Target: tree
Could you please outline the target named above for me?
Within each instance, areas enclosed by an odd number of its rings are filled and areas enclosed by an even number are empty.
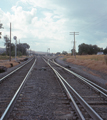
[[[60,55],[62,53],[58,52],[57,51],[56,55]]]
[[[6,55],[9,55],[10,41],[7,35],[5,36],[4,37],[5,43],[4,44],[6,47]]]
[[[100,48],[96,45],[93,45],[93,54],[97,54],[97,52],[100,52]]]
[[[23,47],[27,49],[31,48],[30,47],[27,43],[23,43]]]
[[[69,54],[65,51],[63,51],[62,54],[66,55]]]
[[[20,43],[22,44],[17,44],[17,55],[27,55],[27,49],[31,48],[29,47],[31,46],[26,43]],[[6,55],[9,55],[10,41],[8,36],[6,36],[8,35],[4,36],[5,43],[4,44],[6,47]],[[11,48],[12,56],[16,55],[15,54],[15,44],[11,43]]]
[[[31,48],[30,47],[27,43],[19,43],[21,44],[17,44],[17,51],[23,55],[27,55],[27,49]]]
[[[79,44],[79,48],[78,51],[79,55],[83,55],[90,54],[88,55],[96,54],[98,54],[96,53],[100,51],[100,48],[96,45],[90,45],[83,43],[80,45]]]
[[[71,49],[71,55],[75,55],[75,52],[77,54],[75,49]]]
[[[79,44],[79,48],[78,51],[80,55],[88,54],[88,50],[89,52],[88,48],[89,49],[87,44],[83,43],[80,45]]]
[[[107,47],[103,50],[104,54],[107,54]]]
[[[12,42],[11,45],[11,51],[15,51],[15,46]]]

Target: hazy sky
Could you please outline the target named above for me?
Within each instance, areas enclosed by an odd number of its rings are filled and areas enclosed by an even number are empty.
[[[78,50],[78,45],[82,43],[90,44],[94,45],[95,44],[101,47],[105,48],[107,45],[107,0],[74,0],[23,0],[0,0],[0,23],[4,23],[3,24],[4,29],[0,29],[1,32],[2,30],[2,38],[0,41],[0,47],[4,47],[4,41],[3,37],[4,35],[8,35],[9,37],[9,31],[10,21],[12,25],[12,41],[14,44],[13,36],[17,36],[18,41],[19,43],[19,38],[21,43],[27,43],[30,45],[30,49],[37,51],[42,51],[46,52],[48,48],[50,48],[50,52],[57,52],[57,51],[61,52],[64,50],[68,52],[72,49],[73,45],[74,36],[73,35],[69,35],[71,31],[72,32],[79,32],[79,35],[76,36],[76,50]]]

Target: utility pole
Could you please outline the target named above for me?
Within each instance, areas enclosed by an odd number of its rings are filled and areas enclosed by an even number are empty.
[[[17,57],[16,59],[17,55],[17,37],[15,36],[13,37],[15,41],[15,61],[17,61]]]
[[[72,47],[72,43],[75,41],[71,41],[71,52],[74,57],[74,44]],[[73,48],[73,49],[72,50],[72,48]]]
[[[31,56],[31,48],[30,50],[30,58]]]
[[[74,48],[73,48],[75,59],[76,57],[76,53],[75,40],[75,35],[79,35],[79,32],[70,32],[70,35],[74,35]]]
[[[48,48],[49,52],[50,55],[50,48]]]
[[[0,36],[1,34],[2,36],[2,32],[0,32]],[[1,40],[1,36],[0,37]]]
[[[19,40],[19,44],[17,47],[17,52],[19,49],[18,55],[19,57],[20,55],[20,38]],[[18,47],[19,45],[19,48]]]
[[[0,29],[4,27],[1,27],[4,25],[0,23]],[[3,35],[2,34],[2,32],[0,32],[0,35]],[[2,37],[0,36],[0,40]]]
[[[10,25],[10,50],[9,48],[10,54],[10,62],[11,60],[11,22]]]

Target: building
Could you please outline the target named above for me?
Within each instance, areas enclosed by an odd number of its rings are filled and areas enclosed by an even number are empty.
[[[103,55],[105,53],[101,52],[98,52],[97,55]]]

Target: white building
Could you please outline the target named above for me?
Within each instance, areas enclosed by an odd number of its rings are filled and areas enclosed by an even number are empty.
[[[105,53],[101,52],[98,52],[97,55],[103,55]]]

